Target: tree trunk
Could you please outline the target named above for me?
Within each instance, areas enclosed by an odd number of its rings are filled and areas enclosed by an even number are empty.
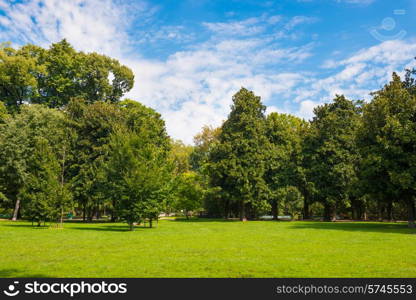
[[[132,221],[130,224],[129,222],[129,230],[132,231],[134,230],[134,226]]]
[[[86,205],[87,204],[83,203],[83,222],[87,221],[86,220]]]
[[[229,200],[225,200],[224,211],[224,218],[227,220],[229,218],[230,212],[230,207]]]
[[[16,200],[15,206],[13,214],[12,221],[16,221],[17,219],[20,207],[20,200],[19,198],[17,199]]]
[[[408,227],[411,228],[416,228],[415,223],[415,205],[413,197],[409,197],[411,198],[407,201],[408,203]]]
[[[246,218],[245,205],[244,201],[241,200],[240,203],[240,217],[239,215],[240,221],[244,221],[248,220]]]
[[[378,202],[378,221],[381,221],[379,222],[383,221],[383,208],[380,202]]]
[[[351,220],[355,220],[359,218],[356,216],[358,215],[356,207],[353,205],[352,204],[351,211]]]
[[[325,204],[324,207],[324,221],[331,221],[331,209],[329,205],[330,204]]]
[[[149,220],[149,227],[152,228],[153,224],[152,226],[152,221],[153,221],[151,217]]]
[[[273,200],[272,205],[272,212],[273,220],[278,220],[278,204],[277,200]]]
[[[367,221],[368,219],[367,211],[366,207],[364,207],[363,218],[364,221]]]
[[[336,206],[332,206],[331,209],[331,222],[335,222],[336,220],[336,211],[337,213],[336,209]]]
[[[308,200],[304,200],[303,216],[303,218],[304,220],[309,219],[310,219],[309,204],[307,201]]]
[[[389,222],[393,221],[393,205],[392,200],[388,200],[390,201],[388,202],[386,210],[387,210],[387,218]]]
[[[64,211],[63,213],[63,208],[61,205],[60,223],[61,228],[63,228],[63,215]]]

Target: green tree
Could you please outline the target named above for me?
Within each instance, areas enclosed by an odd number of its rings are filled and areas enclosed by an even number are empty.
[[[42,137],[38,137],[35,142],[33,155],[30,161],[30,170],[31,170],[23,187],[22,196],[23,203],[25,203],[25,215],[30,219],[38,223],[38,227],[43,222],[57,220],[61,213],[61,201],[63,201],[61,191],[60,193],[61,187],[59,180],[59,163],[50,146],[48,141]]]
[[[302,143],[301,134],[306,122],[296,117],[285,114],[272,113],[268,115],[266,122],[266,133],[270,143],[267,167],[265,174],[265,179],[269,189],[269,199],[272,209],[273,219],[277,220],[279,203],[278,203],[280,192],[290,186],[303,185],[302,160]]]
[[[391,197],[402,200],[407,206],[408,213],[409,227],[415,227],[416,164],[415,166],[416,157],[414,146],[416,142],[416,99],[415,95],[411,94],[398,75],[394,73],[392,81],[381,90],[375,93],[372,102],[365,106],[363,118],[363,125],[361,131],[362,150],[366,158],[368,165],[372,166],[372,169],[366,173],[364,179],[373,183],[378,180],[381,181],[376,186],[380,188],[385,197]]]
[[[190,213],[200,211],[202,208],[205,190],[201,184],[201,180],[198,174],[194,172],[190,171],[179,175],[179,182],[177,188],[177,198],[175,206],[178,211],[183,211],[186,217],[189,218]]]
[[[151,228],[153,220],[157,220],[164,206],[164,202],[169,198],[172,176],[172,169],[169,165],[167,160],[166,153],[144,138],[137,133],[124,129],[120,129],[111,136],[110,151],[110,156],[107,166],[107,172],[109,180],[112,183],[113,195],[118,197],[116,203],[117,215],[128,223],[131,231],[135,222],[139,223],[148,219]]]
[[[61,179],[61,191],[66,190],[67,174],[65,167],[69,153],[68,139],[70,134],[66,129],[65,116],[62,112],[54,109],[50,109],[40,105],[23,105],[20,113],[13,117],[7,118],[5,123],[1,125],[0,138],[0,185],[4,194],[8,200],[7,207],[14,206],[13,220],[17,219],[21,203],[21,196],[29,177],[37,171],[37,165],[33,162],[38,159],[36,156],[39,139],[47,141],[55,156],[59,167],[59,175]]]
[[[175,166],[175,172],[179,175],[190,171],[191,169],[190,156],[193,150],[193,146],[185,145],[182,141],[178,140],[172,140],[171,145],[171,159],[173,162]]]
[[[195,145],[192,150],[189,160],[193,170],[197,170],[202,173],[204,172],[204,166],[209,162],[209,158],[211,151],[214,146],[219,140],[219,136],[221,131],[221,127],[204,126],[201,132],[197,134],[194,138],[194,143]]]
[[[359,123],[361,115],[361,101],[351,101],[342,96],[337,96],[332,103],[319,106],[314,109],[315,116],[311,123],[311,133],[308,137],[308,141],[311,152],[309,158],[311,160],[309,174],[316,190],[318,199],[321,201],[325,208],[325,220],[335,220],[337,210],[350,207],[350,193],[353,183],[356,179],[357,175],[357,169],[360,159],[356,142],[355,136]]]
[[[105,164],[108,159],[108,145],[110,141],[110,136],[116,127],[123,123],[122,113],[119,107],[114,104],[103,102],[98,102],[87,105],[84,100],[78,99],[70,102],[66,111],[70,120],[70,124],[77,137],[74,147],[74,160],[70,167],[72,186],[75,200],[82,209],[83,220],[91,221],[93,217],[98,215],[101,209],[105,204],[106,198],[104,191],[105,182],[104,171]]]
[[[54,108],[66,106],[72,98],[82,98],[89,103],[100,101],[116,102],[134,86],[134,76],[131,70],[114,59],[95,53],[78,52],[65,40],[53,44],[47,49],[29,44],[21,47],[17,50],[6,45],[0,46],[0,80],[2,84],[0,88],[0,100],[5,102],[7,107],[11,111],[16,111],[21,104],[28,103],[40,103]]]
[[[267,196],[266,197],[267,188],[264,178],[268,142],[265,133],[265,107],[261,102],[260,97],[254,95],[254,93],[243,88],[233,96],[233,104],[231,107],[231,112],[222,126],[219,141],[210,154],[210,162],[209,166],[210,180],[211,185],[220,188],[221,196],[225,203],[226,211],[228,211],[231,204],[237,204],[240,220],[245,220],[248,212],[254,217],[260,213],[268,209]]]
[[[284,212],[290,215],[292,220],[301,215],[303,206],[303,196],[297,188],[293,186],[287,186],[280,188],[276,191],[277,197],[281,200],[279,204]]]
[[[37,64],[36,58],[24,55],[19,51],[14,49],[7,45],[3,44],[0,48],[0,101],[3,101],[9,111],[13,112],[18,110],[18,106],[29,102],[32,98],[37,96],[38,89],[37,82],[37,74],[42,71],[42,67]]]

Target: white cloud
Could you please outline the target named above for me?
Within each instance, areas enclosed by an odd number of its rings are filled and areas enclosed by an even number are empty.
[[[228,22],[222,22],[214,23],[204,22],[203,25],[208,29],[216,34],[223,35],[228,35],[235,36],[237,35],[242,36],[246,36],[258,34],[264,31],[265,27],[259,24],[261,20],[258,18],[250,18],[242,21]],[[278,20],[276,19],[272,19],[272,23]]]
[[[7,29],[0,32],[0,37],[4,40],[10,40],[20,43],[35,43],[45,46],[65,38],[78,49],[86,51],[95,51],[115,56],[119,56],[124,52],[124,48],[129,44],[126,32],[131,20],[138,15],[144,18],[155,10],[141,1],[134,4],[126,4],[120,1],[104,0],[75,0],[71,1],[51,0],[24,0],[21,2],[3,1],[1,7],[5,14],[0,20],[0,25]]]
[[[5,16],[0,17],[0,38],[4,40],[13,39],[22,43],[31,42],[45,46],[65,37],[78,49],[88,51],[98,51],[117,58],[134,70],[136,85],[127,96],[137,100],[160,111],[167,124],[168,132],[174,137],[191,144],[193,136],[206,124],[220,125],[228,114],[232,96],[242,86],[254,90],[269,107],[267,111],[291,112],[301,117],[309,119],[315,106],[331,100],[336,93],[343,93],[348,97],[358,99],[379,88],[390,79],[391,71],[400,71],[415,64],[412,59],[416,50],[416,43],[412,41],[388,41],[360,51],[344,59],[330,60],[323,64],[326,74],[324,78],[315,71],[307,73],[299,66],[313,54],[314,44],[304,44],[296,47],[279,44],[281,38],[294,37],[296,25],[316,22],[314,18],[300,17],[289,18],[264,15],[254,18],[226,23],[202,23],[212,36],[204,42],[193,45],[171,54],[165,59],[155,60],[145,59],[138,53],[134,53],[130,41],[153,41],[185,38],[182,26],[155,27],[146,34],[142,27],[132,34],[130,25],[134,16],[140,15],[140,21],[149,22],[149,16],[157,9],[143,2],[133,7],[114,0],[79,0],[69,1],[47,0],[28,0],[14,4],[0,0],[0,8],[5,11]],[[133,17],[131,11],[136,11]]]
[[[278,74],[263,72],[264,66],[272,60],[276,62],[300,62],[308,56],[309,48],[293,48],[280,51],[270,50],[257,50],[265,45],[259,40],[230,40],[214,44],[206,43],[193,50],[179,52],[172,55],[164,62],[136,61],[128,63],[135,70],[137,85],[129,95],[161,111],[166,121],[170,133],[176,138],[180,138],[186,142],[191,143],[193,135],[199,131],[204,124],[220,125],[222,120],[226,118],[231,104],[232,95],[243,86],[253,90],[267,102],[276,94],[288,94],[303,77],[299,74],[285,72]],[[247,61],[247,57],[253,58]]]
[[[333,68],[334,72],[330,76],[319,79],[312,75],[307,81],[307,85],[298,91],[295,100],[300,103],[300,110],[296,113],[302,117],[306,108],[311,106],[311,102],[302,110],[302,102],[309,101],[328,102],[337,94],[343,94],[352,99],[370,99],[370,93],[378,89],[391,80],[392,72],[397,72],[402,75],[405,68],[411,68],[416,66],[416,62],[413,58],[416,51],[416,41],[411,41],[395,40],[393,41],[387,41],[372,47],[363,49],[343,60],[338,61],[328,60],[324,65],[329,69]]]
[[[309,24],[317,22],[318,20],[317,18],[304,16],[294,16],[296,17],[291,18],[289,22],[285,25],[285,29],[290,30],[299,25],[304,24]]]

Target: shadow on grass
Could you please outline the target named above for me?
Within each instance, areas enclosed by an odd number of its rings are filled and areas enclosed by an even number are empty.
[[[411,234],[416,233],[416,230],[408,228],[406,223],[382,223],[374,222],[376,223],[358,222],[306,222],[300,223],[294,222],[290,229],[311,229],[334,230],[360,232],[390,233]]]
[[[15,224],[2,224],[1,226],[7,227],[20,228],[31,228],[40,230],[43,229],[48,229],[51,227],[49,226],[41,226],[33,225],[33,226],[29,224],[19,224],[13,223]]]
[[[236,219],[232,219],[214,218],[188,218],[190,219],[182,218],[177,218],[175,219],[166,219],[167,221],[184,222],[197,222],[201,223],[206,222],[241,222],[240,220]]]
[[[117,232],[129,232],[130,230],[128,226],[126,224],[125,228],[124,226],[104,226],[96,227],[92,226],[78,227],[69,227],[69,229],[91,231],[98,231]],[[139,226],[141,227],[136,227],[135,226],[134,231],[139,231],[157,228],[155,227],[151,228],[149,227],[145,227]]]
[[[109,220],[103,219],[88,221],[84,221],[81,219],[73,219],[71,220],[64,220],[64,223],[84,224],[109,224],[114,223]]]
[[[0,278],[47,278],[52,276],[44,275],[46,274],[30,273],[26,272],[22,270],[14,269],[0,269]]]

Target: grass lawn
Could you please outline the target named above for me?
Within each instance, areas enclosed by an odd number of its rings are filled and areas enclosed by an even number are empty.
[[[128,232],[126,224],[96,223],[91,224],[75,223],[66,223],[64,229],[37,228],[26,222],[0,221],[0,277],[416,277],[416,234],[403,223],[338,223],[251,221],[247,222],[212,220],[161,220],[156,228],[138,228],[133,232]]]

